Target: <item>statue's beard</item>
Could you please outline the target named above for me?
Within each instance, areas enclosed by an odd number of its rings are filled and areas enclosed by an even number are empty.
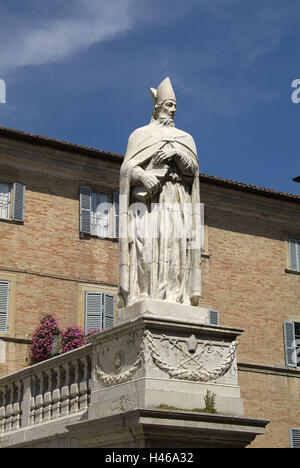
[[[161,117],[163,118],[158,118],[156,121],[158,125],[166,127],[173,127],[175,126],[174,119],[170,117]]]

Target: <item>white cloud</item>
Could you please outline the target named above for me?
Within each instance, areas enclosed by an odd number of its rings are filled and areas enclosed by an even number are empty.
[[[130,7],[134,0],[114,0],[114,2],[107,2],[107,0],[73,0],[73,15],[68,12],[68,16],[64,18],[46,20],[45,18],[32,15],[30,19],[12,15],[7,22],[2,17],[1,33],[0,37],[2,45],[0,52],[1,73],[6,72],[19,67],[29,65],[37,65],[57,61],[95,43],[108,40],[129,30],[132,26],[130,15]]]

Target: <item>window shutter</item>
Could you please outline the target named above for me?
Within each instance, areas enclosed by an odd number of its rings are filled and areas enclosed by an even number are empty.
[[[86,187],[82,186],[81,188],[80,186],[80,232],[84,233],[91,234],[91,191],[90,187]]]
[[[90,329],[97,329],[100,331],[102,328],[102,294],[98,293],[86,292],[85,295],[85,333],[88,333]]]
[[[300,242],[297,240],[293,239],[289,239],[289,253],[290,265],[290,269],[296,271],[300,271]]]
[[[115,238],[119,238],[119,192],[114,192],[113,195],[113,205],[114,209],[113,210],[114,217],[113,230],[114,228],[113,237]]]
[[[104,301],[103,307],[104,311],[103,322],[103,328],[106,329],[112,328],[114,324],[114,295],[104,294],[103,297],[103,303]]]
[[[24,220],[24,216],[25,194],[25,186],[22,184],[15,182],[13,186],[13,209],[12,218],[13,220],[23,222]]]
[[[290,431],[290,444],[291,448],[300,448],[300,428],[291,428]]]
[[[292,322],[284,322],[284,335],[285,349],[286,365],[292,367],[297,367],[296,356],[296,349],[295,332],[294,323]]]
[[[215,325],[219,325],[219,312],[215,310],[210,310],[209,313],[210,320],[210,324]]]
[[[2,282],[1,280],[0,285],[0,333],[6,333],[7,331],[8,311],[9,291],[9,282]]]

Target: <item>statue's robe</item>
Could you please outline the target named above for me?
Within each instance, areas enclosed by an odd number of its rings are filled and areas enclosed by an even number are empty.
[[[197,152],[193,138],[187,133],[173,127],[166,127],[154,121],[148,125],[134,131],[129,138],[126,154],[121,168],[120,187],[120,281],[119,290],[120,308],[143,299],[155,299],[195,306],[201,293],[201,267],[200,210],[199,176]],[[173,148],[185,153],[187,163],[184,168],[173,159],[168,164],[170,169],[158,193],[148,200],[143,209],[137,209],[140,205],[132,205],[140,202],[133,196],[133,170],[138,166],[146,170],[154,155],[162,148]],[[182,234],[187,224],[187,215],[193,232]],[[166,236],[166,226],[170,231]]]

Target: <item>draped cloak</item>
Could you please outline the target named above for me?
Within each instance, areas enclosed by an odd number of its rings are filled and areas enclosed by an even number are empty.
[[[130,135],[124,160],[121,168],[120,181],[120,196],[119,231],[120,261],[119,306],[124,307],[145,298],[152,299],[166,300],[172,302],[196,305],[198,298],[201,294],[201,242],[199,238],[200,228],[200,203],[199,176],[197,152],[193,138],[189,134],[174,127],[166,127],[154,121],[148,125],[137,129]],[[138,166],[146,170],[149,163],[159,149],[171,147],[177,149],[187,155],[194,170],[189,173],[183,170],[174,161],[172,163],[180,177],[175,182],[170,180],[164,182],[160,191],[157,195],[153,196],[151,202],[160,205],[173,194],[179,204],[189,203],[191,207],[190,213],[192,230],[195,239],[187,239],[165,241],[159,238],[148,241],[147,246],[130,228],[130,223],[140,222],[138,215],[131,212],[130,205],[137,202],[133,195],[132,170]],[[177,214],[171,218],[173,223],[182,223],[183,213],[183,205]],[[150,225],[154,223],[151,217],[154,210],[148,202],[146,212]],[[175,279],[170,277],[170,271],[175,268]],[[164,269],[164,282],[160,277],[163,273],[156,271]],[[161,216],[159,223],[165,222]],[[171,291],[174,283],[174,293]],[[193,244],[187,243],[194,240]],[[156,282],[152,279],[156,276]],[[179,261],[180,267],[176,266]],[[178,250],[176,246],[179,241]],[[174,258],[177,254],[178,260]]]

